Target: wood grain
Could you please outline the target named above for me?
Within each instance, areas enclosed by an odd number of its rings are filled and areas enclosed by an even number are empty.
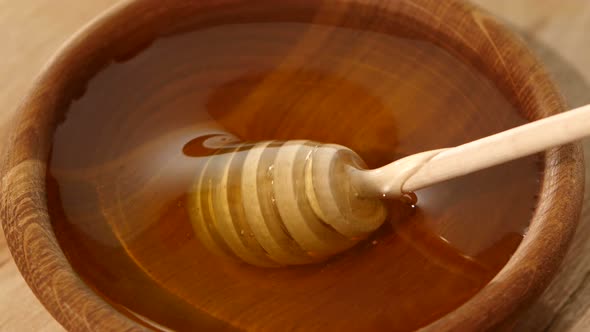
[[[0,59],[0,75],[2,82],[2,89],[0,89],[0,155],[3,151],[3,142],[9,120],[23,95],[48,59],[66,39],[100,12],[117,2],[116,0],[96,0],[90,1],[62,0],[58,1],[40,0],[17,2],[9,0],[0,0],[0,36],[3,53]],[[0,228],[0,302],[0,331],[63,331],[63,327],[56,321],[39,302],[25,282],[14,263],[6,245],[3,232]]]
[[[65,38],[97,13],[115,1],[102,1],[82,2],[61,0],[57,6],[55,1],[25,1],[15,2],[4,0],[0,2],[0,33],[4,42],[5,53],[0,63],[0,75],[9,83],[0,92],[0,103],[3,108],[0,114],[0,122],[6,123],[14,106],[46,59]],[[504,1],[480,0],[480,4],[515,23],[516,27],[530,32],[534,39],[554,47],[567,61],[558,58],[553,50],[541,50],[543,58],[553,59],[548,62],[559,80],[566,89],[566,94],[572,102],[572,106],[581,105],[588,94],[569,92],[578,89],[571,84],[584,84],[584,78],[590,79],[589,54],[587,36],[582,32],[590,26],[590,5],[583,0],[547,1],[541,5],[533,0]],[[581,330],[588,326],[590,287],[586,276],[590,270],[590,257],[579,253],[587,253],[590,246],[583,236],[590,233],[590,222],[585,222],[589,217],[584,218],[562,274],[533,308],[521,325],[531,330],[550,329],[557,331],[568,330]],[[24,282],[17,274],[15,266],[10,260],[4,242],[0,242],[0,278],[2,295],[0,304],[3,314],[0,320],[0,330],[58,330],[59,327],[38,303]],[[584,211],[585,217],[589,213],[586,207]],[[568,61],[574,66],[568,67]],[[578,80],[571,80],[572,75]]]
[[[521,0],[517,1],[505,0],[478,0],[474,1],[509,22],[525,39],[545,63],[560,87],[570,107],[580,106],[590,102],[590,44],[586,33],[590,28],[590,3],[583,0],[550,0],[541,2],[533,0]],[[579,227],[569,252],[556,278],[540,298],[520,319],[516,327],[520,331],[587,331],[590,327],[590,243],[587,238],[590,234],[590,166],[586,165],[586,187],[585,200]],[[590,140],[584,140],[585,159],[590,161]]]

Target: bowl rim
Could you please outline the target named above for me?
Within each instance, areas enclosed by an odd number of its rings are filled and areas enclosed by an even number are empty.
[[[116,20],[137,10],[142,4],[142,0],[124,0],[111,7],[83,27],[61,47],[54,57],[49,60],[18,108],[0,165],[0,216],[9,248],[21,273],[36,296],[51,314],[68,330],[145,330],[152,326],[133,318],[133,314],[102,298],[83,282],[69,264],[53,233],[45,199],[45,175],[49,144],[44,139],[50,134],[51,112],[46,111],[57,104],[56,84],[69,78],[64,69],[77,63],[75,59],[87,55],[98,45],[88,43],[98,32],[107,28]],[[545,154],[545,167],[538,206],[531,221],[530,229],[513,256],[492,281],[469,300],[453,311],[420,330],[426,331],[449,331],[455,329],[481,331],[505,326],[544,290],[555,273],[567,249],[576,227],[582,205],[584,182],[583,156],[580,143],[576,143],[549,150]],[[536,104],[536,112],[533,117],[542,117],[565,111],[565,103],[547,73],[521,40],[485,12],[461,0],[430,1],[426,0],[405,0],[400,2],[420,7],[439,22],[441,33],[458,38],[454,22],[443,22],[448,9],[453,8],[456,17],[463,17],[468,23],[478,27],[488,40],[486,45],[504,61],[504,68],[496,74],[505,76],[517,83],[525,83],[520,98]],[[384,5],[376,0],[329,0],[333,2],[362,3],[369,5]],[[247,0],[229,0],[228,3]],[[525,97],[525,88],[530,90]]]

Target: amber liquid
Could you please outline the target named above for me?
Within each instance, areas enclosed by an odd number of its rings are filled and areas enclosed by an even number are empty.
[[[306,139],[348,146],[360,154],[372,169],[404,156],[426,150],[458,145],[526,122],[491,82],[474,68],[426,41],[323,25],[263,22],[207,26],[160,38],[134,57],[109,64],[91,79],[84,94],[72,102],[55,134],[48,176],[50,213],[59,242],[75,270],[92,288],[123,313],[149,326],[187,331],[215,329],[357,331],[379,330],[408,331],[424,326],[460,306],[489,282],[513,254],[523,237],[535,206],[541,167],[538,157],[530,157],[417,191],[417,205],[392,201],[390,218],[376,234],[349,251],[318,265],[267,269],[212,255],[195,237],[185,206],[186,195],[194,180],[196,165],[213,150],[200,148],[203,136],[232,134],[243,141]]]

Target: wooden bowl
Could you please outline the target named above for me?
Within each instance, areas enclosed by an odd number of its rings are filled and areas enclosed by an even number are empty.
[[[51,146],[50,139],[61,114],[58,110],[65,108],[72,97],[80,93],[77,88],[112,57],[132,55],[157,35],[165,34],[170,25],[196,13],[223,6],[233,7],[236,20],[247,19],[249,10],[273,0],[210,0],[198,1],[180,0],[163,2],[126,0],[115,6],[81,30],[49,62],[20,106],[0,168],[2,179],[0,189],[3,226],[10,249],[18,267],[35,294],[57,320],[68,330],[98,330],[135,331],[149,328],[119,312],[86,285],[73,270],[56,240],[47,210],[45,180],[47,161]],[[409,31],[419,31],[431,41],[475,66],[500,88],[530,121],[566,110],[564,102],[541,65],[518,39],[486,14],[459,0],[403,0],[386,2],[374,0],[283,0],[300,9],[289,13],[277,13],[282,20],[297,21],[323,20],[332,24],[365,28],[387,34],[401,27]],[[529,232],[509,262],[487,286],[456,310],[425,327],[424,331],[478,331],[510,328],[510,322],[543,291],[551,279],[567,249],[580,213],[583,195],[583,159],[580,144],[571,144],[545,152],[545,166],[538,206],[532,219]],[[319,13],[319,7],[333,9]]]

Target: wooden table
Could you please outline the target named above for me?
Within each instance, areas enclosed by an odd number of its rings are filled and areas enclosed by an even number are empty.
[[[0,39],[2,46],[0,61],[0,154],[2,150],[1,136],[19,100],[46,60],[65,39],[98,13],[112,5],[117,0],[0,0]],[[525,38],[545,62],[555,76],[571,106],[577,106],[590,102],[590,15],[590,0],[473,0],[478,4],[502,18]],[[544,294],[520,320],[516,331],[590,331],[590,235],[590,198],[587,198],[580,226],[572,247],[559,275]],[[26,285],[11,258],[0,229],[0,331],[63,331],[61,327],[43,308]],[[584,144],[586,157],[590,161],[590,140]],[[590,188],[590,163],[586,177],[586,188]]]

